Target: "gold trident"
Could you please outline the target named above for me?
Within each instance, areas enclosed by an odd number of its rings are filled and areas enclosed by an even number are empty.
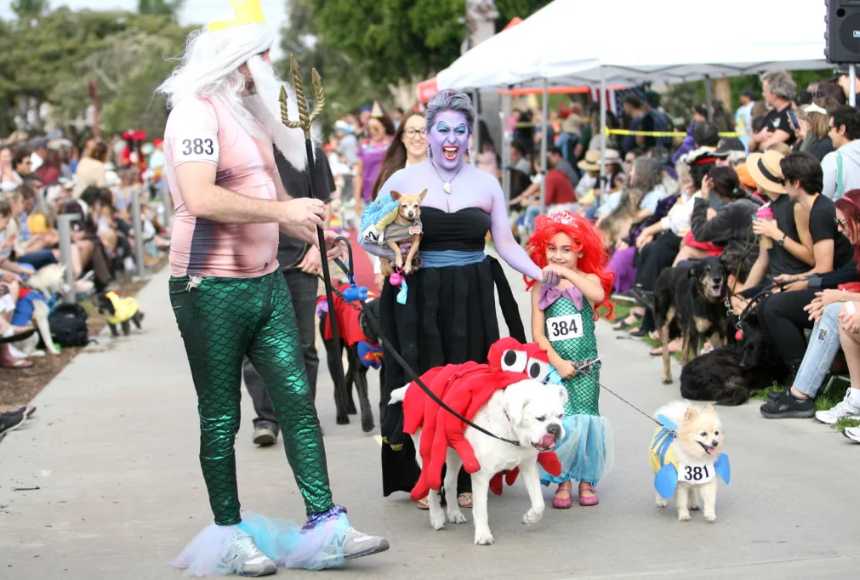
[[[298,121],[294,121],[289,118],[287,103],[288,99],[286,87],[282,85],[279,97],[281,121],[284,125],[290,128],[302,128],[306,139],[310,139],[311,124],[321,113],[325,105],[325,94],[320,75],[315,68],[311,68],[311,81],[314,92],[315,105],[312,111],[308,113],[308,103],[304,91],[304,85],[298,63],[295,56],[291,54],[289,58],[291,78],[296,97],[299,116]]]

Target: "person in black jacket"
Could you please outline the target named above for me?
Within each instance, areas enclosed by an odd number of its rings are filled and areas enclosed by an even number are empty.
[[[711,243],[724,248],[735,244],[746,245],[753,241],[752,221],[760,204],[738,187],[738,176],[731,167],[719,166],[711,169],[704,179],[699,198],[695,199],[691,217],[691,230],[696,241]],[[712,209],[711,198],[715,194],[723,204],[718,210]]]

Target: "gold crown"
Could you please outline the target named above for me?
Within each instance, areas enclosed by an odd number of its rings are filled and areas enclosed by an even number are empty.
[[[260,0],[229,0],[235,14],[234,18],[230,20],[222,20],[209,23],[207,27],[209,31],[216,31],[243,25],[264,23],[265,20]]]

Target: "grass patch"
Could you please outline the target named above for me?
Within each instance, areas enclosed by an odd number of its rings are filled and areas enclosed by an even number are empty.
[[[844,418],[839,421],[832,427],[840,432],[847,428],[860,427],[860,420],[856,419]]]
[[[779,393],[784,391],[786,387],[783,386],[776,383],[773,383],[772,385],[763,389],[756,390],[752,391],[750,395],[750,399],[767,400],[769,393]]]

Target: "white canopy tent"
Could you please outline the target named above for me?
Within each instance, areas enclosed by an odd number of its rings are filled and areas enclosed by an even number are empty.
[[[722,0],[716,3],[704,0],[614,0],[595,4],[590,0],[555,0],[518,25],[505,30],[470,50],[437,75],[438,88],[468,89],[529,84],[547,87],[551,83],[600,85],[601,134],[606,128],[606,83],[634,84],[645,82],[679,82],[759,73],[771,70],[827,69],[831,65],[824,60],[825,2],[810,0]],[[543,135],[547,132],[547,93],[543,92]],[[544,138],[541,153],[542,169],[546,171],[546,143]],[[604,140],[602,144],[601,170],[603,174]]]
[[[555,0],[519,24],[494,36],[466,53],[437,76],[438,87],[461,89],[539,83],[545,79],[552,82],[597,84],[601,82],[635,84],[642,82],[677,82],[763,72],[776,69],[817,69],[831,66],[824,60],[824,2],[805,0],[787,3],[783,0],[723,0],[717,3],[703,0],[615,0],[596,4],[589,0]]]

